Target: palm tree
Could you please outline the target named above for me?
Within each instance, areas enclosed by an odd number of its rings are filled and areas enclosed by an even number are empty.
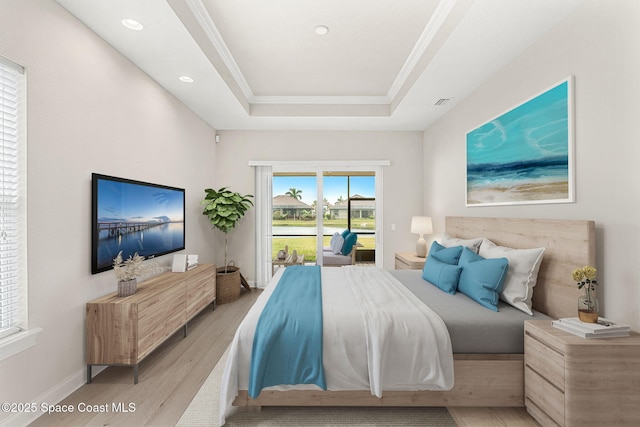
[[[302,190],[299,190],[295,188],[290,188],[288,192],[285,193],[286,196],[289,196],[296,199],[301,200],[301,196]]]
[[[340,203],[345,201],[342,195],[341,194],[337,200],[337,203]]]

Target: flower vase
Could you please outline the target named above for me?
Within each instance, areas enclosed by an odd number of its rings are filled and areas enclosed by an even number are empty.
[[[132,295],[137,292],[137,278],[127,280],[119,281],[118,286],[117,293],[118,297],[124,297]]]
[[[586,287],[585,293],[578,298],[578,315],[579,319],[583,322],[590,323],[596,323],[598,320],[598,314],[599,310],[598,301],[597,297],[595,296],[595,292]]]

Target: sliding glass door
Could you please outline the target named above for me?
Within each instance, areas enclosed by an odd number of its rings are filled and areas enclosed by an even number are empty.
[[[304,255],[305,263],[316,263],[317,231],[317,179],[315,174],[300,172],[296,173],[273,173],[272,226],[272,259],[274,259],[279,251],[287,248],[290,254],[296,249],[297,255]]]
[[[371,172],[349,172],[333,171],[320,174],[300,172],[273,173],[272,206],[272,260],[282,249],[291,254],[295,250],[298,255],[304,255],[305,263],[319,263],[319,252],[318,238],[322,240],[322,247],[328,247],[333,234],[348,229],[358,235],[357,262],[375,262],[376,235],[376,221],[375,174]],[[321,203],[317,196],[319,192],[323,193]],[[317,185],[319,177],[322,181],[322,185]]]
[[[357,251],[359,262],[374,262],[377,267],[383,267],[383,237],[382,233],[383,215],[383,168],[391,163],[387,160],[350,161],[250,161],[250,166],[255,167],[256,217],[256,281],[260,287],[266,286],[270,279],[278,252],[288,246],[289,254],[296,250],[298,254],[305,256],[305,263],[322,265],[322,248],[328,246],[333,232],[348,229],[357,232],[360,245]]]
[[[375,262],[376,232],[376,204],[375,191],[376,187],[375,174],[371,172],[337,172],[325,172],[323,176],[323,190],[327,208],[323,223],[323,232],[324,246],[328,246],[331,237],[336,231],[341,232],[347,228],[358,235],[358,249],[356,261],[361,263],[370,262]]]

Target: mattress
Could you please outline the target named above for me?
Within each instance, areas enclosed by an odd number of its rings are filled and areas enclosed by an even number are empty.
[[[533,316],[527,314],[502,301],[498,303],[498,312],[491,311],[459,292],[454,295],[446,293],[423,279],[421,270],[390,270],[390,273],[402,283],[415,295],[441,317],[448,329],[454,354],[524,354],[524,320],[530,320],[551,319],[542,313],[534,311]]]
[[[322,360],[327,389],[333,391],[370,390],[373,395],[382,396],[382,391],[450,390],[454,379],[452,350],[446,325],[436,313],[416,299],[413,294],[386,271],[368,267],[322,268]],[[221,386],[221,414],[223,422],[238,391],[249,389],[256,327],[269,300],[278,287],[285,268],[277,272],[242,321],[231,344]],[[319,390],[316,384],[282,384],[264,388],[268,390]],[[288,357],[299,357],[294,347]]]

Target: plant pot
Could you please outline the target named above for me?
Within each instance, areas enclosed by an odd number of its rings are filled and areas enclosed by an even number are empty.
[[[132,279],[118,282],[117,293],[117,297],[124,297],[132,295],[137,292],[137,278]]]
[[[238,267],[230,267],[228,266],[225,273],[225,267],[220,267],[216,269],[217,273],[216,278],[216,304],[223,304],[235,301],[240,297],[241,289],[241,282],[240,271]]]

